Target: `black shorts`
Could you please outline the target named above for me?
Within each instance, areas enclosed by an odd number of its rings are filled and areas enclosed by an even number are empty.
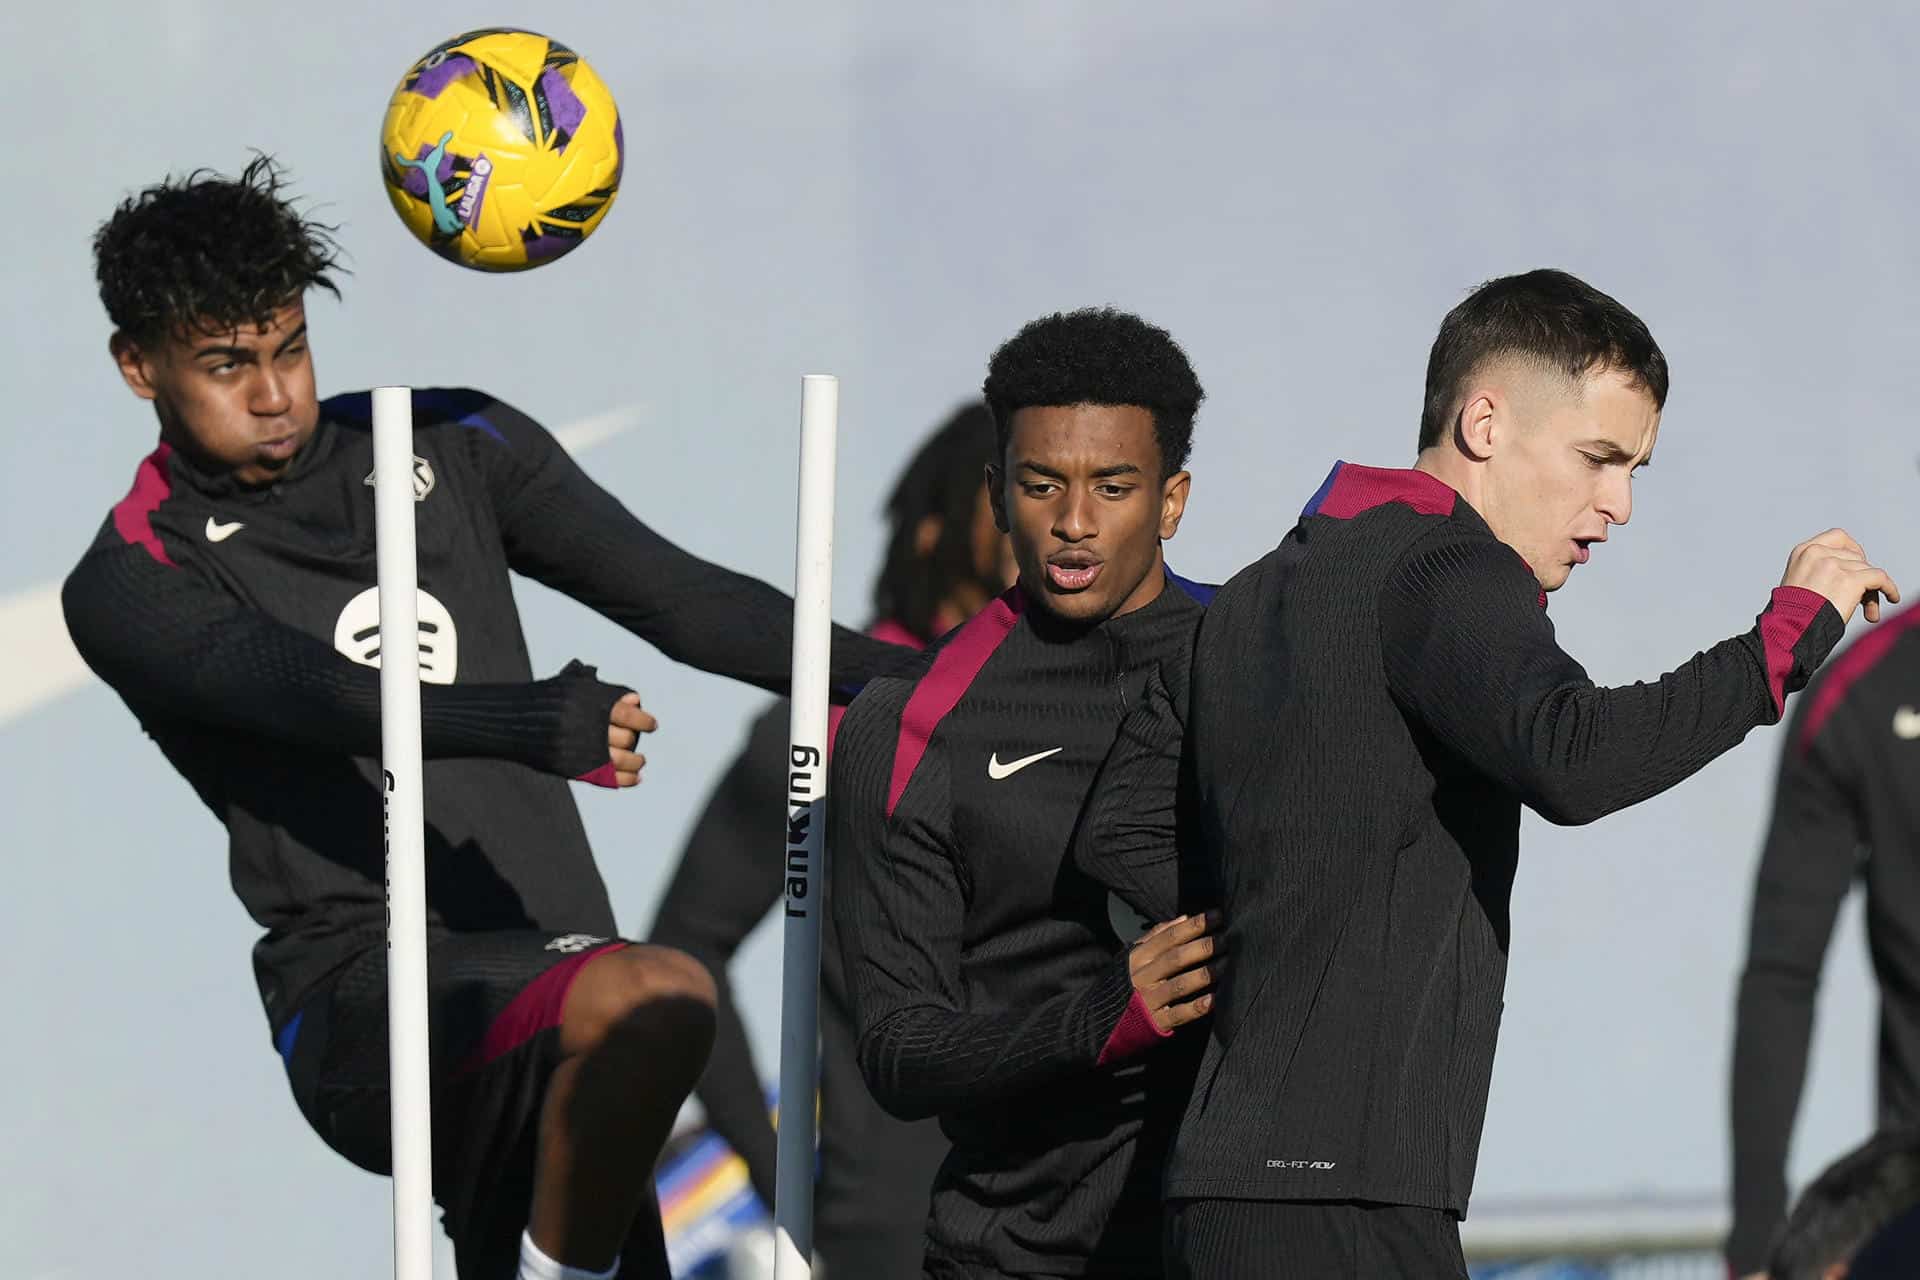
[[[565,996],[586,961],[626,943],[587,935],[505,931],[435,936],[428,949],[434,1194],[455,1249],[460,1280],[511,1280],[517,1273],[520,1243],[531,1201],[539,1115],[549,1077],[560,1062],[559,1027]],[[329,1147],[366,1171],[391,1174],[386,949],[379,940],[312,995],[278,1038],[295,1099],[304,1117]],[[659,1215],[643,1209],[628,1248],[640,1270],[638,1244],[659,1251]]]
[[[1170,1280],[1424,1280],[1466,1280],[1467,1274],[1456,1218],[1445,1210],[1373,1203],[1181,1199],[1167,1202],[1165,1217],[1166,1273]]]
[[[950,1145],[933,1119],[904,1122],[885,1112],[873,1098],[859,1070],[852,1017],[824,974],[820,1002],[819,1165],[814,1204],[814,1244],[833,1280],[917,1276],[924,1255],[931,1186]]]

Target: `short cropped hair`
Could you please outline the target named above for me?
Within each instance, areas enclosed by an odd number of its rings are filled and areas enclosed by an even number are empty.
[[[1423,450],[1447,441],[1468,383],[1491,360],[1507,357],[1527,358],[1576,381],[1595,371],[1618,371],[1647,392],[1658,408],[1664,406],[1669,384],[1668,363],[1644,322],[1619,302],[1562,270],[1542,269],[1490,281],[1480,286],[1446,315],[1431,349],[1427,368],[1419,447]]]

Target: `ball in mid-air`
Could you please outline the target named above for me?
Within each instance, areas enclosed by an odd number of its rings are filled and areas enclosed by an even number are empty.
[[[397,213],[415,237],[445,258],[480,271],[515,271],[546,264],[571,251],[596,229],[613,203],[621,176],[623,140],[618,112],[610,91],[584,60],[558,41],[519,29],[485,29],[464,33],[435,47],[409,70],[392,95],[381,130],[382,170],[387,193]]]

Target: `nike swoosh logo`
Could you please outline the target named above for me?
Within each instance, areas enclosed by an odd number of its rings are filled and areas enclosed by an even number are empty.
[[[205,535],[208,541],[217,543],[223,541],[239,530],[244,527],[244,522],[218,523],[213,517],[209,516],[205,528]]]
[[[1909,706],[1902,706],[1895,713],[1892,724],[1893,731],[1896,736],[1904,740],[1920,739],[1920,712]]]
[[[1062,751],[1065,747],[1055,747],[1015,760],[1003,764],[997,760],[997,751],[990,756],[987,773],[991,780],[1002,780],[1032,764]]]

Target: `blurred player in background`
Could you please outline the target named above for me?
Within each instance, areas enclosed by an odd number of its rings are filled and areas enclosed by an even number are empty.
[[[627,788],[639,781],[638,735],[655,727],[635,694],[577,663],[535,681],[508,579],[511,569],[573,596],[684,663],[782,691],[790,678],[792,600],[771,587],[692,557],[654,533],[587,477],[536,421],[480,391],[416,392],[414,484],[418,530],[435,1190],[464,1280],[667,1275],[651,1184],[654,1160],[704,1063],[712,1032],[714,987],[703,967],[679,951],[622,943],[567,780]],[[303,1116],[334,1151],[381,1174],[390,1164],[375,555],[369,394],[318,399],[303,305],[310,289],[335,290],[335,246],[287,200],[274,164],[263,156],[234,180],[203,172],[147,188],[121,205],[94,239],[99,293],[114,327],[110,351],[129,389],[155,406],[161,439],[65,584],[63,603],[75,645],[228,830],[231,885],[264,932],[253,965],[272,1034]],[[843,688],[901,664],[898,649],[845,631],[836,633],[833,678]]]
[[[1161,544],[1178,530],[1191,481],[1185,469],[1201,389],[1184,354],[1165,331],[1118,311],[1083,311],[1035,320],[994,354],[984,388],[998,431],[991,500],[1018,562],[1019,584],[926,654],[917,675],[878,681],[848,709],[833,759],[833,913],[854,1012],[860,1066],[879,1103],[901,1118],[936,1116],[954,1147],[937,1174],[926,1224],[926,1277],[1155,1276],[1161,1157],[1191,1078],[1193,1040],[1161,1043],[1208,1011],[1212,920],[1172,916],[1177,888],[1171,856],[1152,867],[1160,884],[1119,902],[1077,840],[1099,774],[1138,717],[1169,727],[1184,700],[1188,651],[1203,605],[1166,567]],[[1142,913],[1163,922],[1142,938]]]
[[[1757,1280],[1909,1280],[1920,1275],[1920,1129],[1906,1128],[1881,1132],[1822,1171],[1801,1195],[1769,1252],[1767,1266]]]
[[[1169,1254],[1180,1276],[1208,1280],[1466,1276],[1458,1229],[1473,1181],[1502,1004],[1521,805],[1557,823],[1586,823],[1671,787],[1782,714],[1786,697],[1823,661],[1857,604],[1895,586],[1837,529],[1799,546],[1756,624],[1651,683],[1598,688],[1556,642],[1545,601],[1632,510],[1632,475],[1651,458],[1669,380],[1665,359],[1643,323],[1619,303],[1563,272],[1538,271],[1487,283],[1448,314],[1430,352],[1417,464],[1411,471],[1337,464],[1279,547],[1220,589],[1199,631],[1187,741],[1193,819],[1182,845],[1219,879],[1231,966],[1169,1173]]]
[[[1878,1128],[1920,1125],[1920,609],[1908,608],[1853,644],[1823,670],[1800,699],[1782,750],[1773,810],[1754,889],[1747,965],[1740,985],[1732,1073],[1733,1217],[1725,1252],[1737,1275],[1758,1271],[1787,1208],[1787,1154],[1806,1069],[1820,972],[1841,901],[1857,880],[1865,885],[1869,951],[1880,992],[1876,1117]]]
[[[715,975],[718,992],[714,1049],[696,1090],[711,1127],[745,1160],[755,1191],[768,1207],[774,1201],[775,1141],[763,1088],[726,974],[737,949],[783,895],[783,865],[776,853],[787,796],[788,703],[783,699],[760,715],[699,816],[657,912],[650,941],[692,954]],[[836,1277],[908,1276],[920,1265],[929,1185],[947,1146],[933,1121],[900,1122],[878,1108],[857,1069],[838,949],[829,935],[822,948],[820,1172],[814,1207],[814,1248]],[[970,617],[1009,585],[1014,573],[1007,540],[994,524],[984,473],[994,457],[994,424],[984,404],[962,407],[922,445],[899,477],[885,505],[888,532],[885,561],[873,588],[874,637],[920,650]]]

